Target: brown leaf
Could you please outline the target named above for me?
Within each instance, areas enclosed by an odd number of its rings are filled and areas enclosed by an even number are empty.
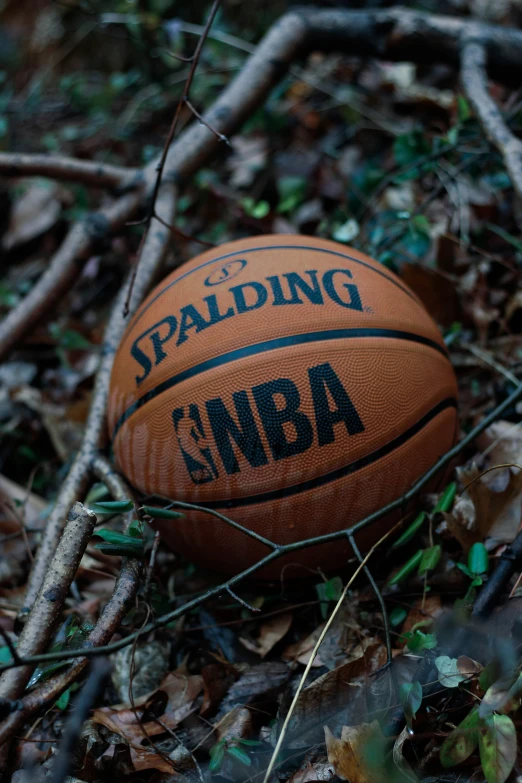
[[[238,738],[245,739],[251,736],[252,732],[252,718],[249,710],[239,706],[232,709],[216,726],[217,740]]]
[[[305,761],[303,766],[294,773],[289,780],[288,783],[313,783],[316,781],[330,781],[335,774],[334,768],[331,762],[317,761],[312,763],[309,761]]]
[[[275,661],[273,662],[265,662],[252,666],[238,664],[235,668],[240,672],[240,677],[230,688],[221,705],[220,712],[227,712],[239,703],[245,705],[258,696],[266,697],[266,695],[281,687],[288,678],[289,670],[286,664]]]
[[[333,765],[335,772],[338,777],[351,783],[387,783],[389,778],[384,767],[386,741],[376,720],[369,724],[365,723],[352,727],[344,726],[342,730],[341,739],[337,739],[326,725],[325,728],[325,736],[328,758]]]
[[[471,677],[481,672],[483,668],[483,665],[469,657],[464,655],[462,655],[457,658],[457,668],[459,672],[467,677]]]
[[[146,735],[152,737],[159,734],[164,733],[165,729],[155,720],[140,722],[154,702],[159,698],[166,699],[165,707],[160,717],[162,723],[170,729],[174,728],[195,709],[194,702],[203,689],[203,681],[200,675],[182,676],[170,672],[164,679],[158,689],[135,700],[136,712],[127,704],[121,704],[93,710],[93,720],[105,726],[125,739],[133,746],[140,746]]]
[[[308,663],[312,652],[321,634],[324,629],[325,623],[322,623],[310,634],[300,641],[286,647],[282,654],[283,659],[288,660],[294,660],[304,665]],[[314,667],[322,667],[323,663],[319,652],[312,665]]]
[[[439,596],[426,596],[423,607],[423,602],[422,598],[418,599],[413,605],[408,614],[401,629],[402,634],[410,632],[417,623],[432,619],[436,619],[442,612],[441,600]]]
[[[404,758],[402,749],[405,741],[409,737],[407,727],[405,727],[395,742],[393,749],[393,760],[395,765],[402,773],[405,780],[411,781],[411,783],[417,783],[417,777],[406,760]]]
[[[238,678],[239,674],[238,670],[232,665],[225,663],[212,663],[204,667],[201,673],[203,678],[204,690],[204,697],[200,712],[202,716],[207,717],[213,713],[218,707],[220,703],[227,693],[229,689]]]
[[[298,700],[290,721],[287,734],[288,742],[294,746],[301,746],[308,743],[310,739],[309,734],[315,736],[325,723],[346,724],[348,711],[352,708],[352,704],[362,692],[362,688],[370,673],[384,664],[386,660],[386,650],[381,642],[367,648],[364,655],[329,672],[315,680],[312,684],[303,690]]]
[[[240,637],[240,641],[247,649],[258,654],[263,658],[269,653],[272,649],[287,633],[292,623],[293,615],[289,612],[270,618],[262,624],[259,630],[259,635],[256,641]]]

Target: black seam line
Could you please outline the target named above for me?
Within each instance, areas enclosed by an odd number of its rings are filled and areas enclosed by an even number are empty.
[[[389,276],[381,270],[375,268],[363,260],[355,258],[350,255],[328,249],[311,246],[293,245],[271,245],[267,246],[238,250],[210,260],[205,262],[177,278],[162,289],[135,317],[127,328],[127,331],[133,328],[152,304],[170,288],[188,276],[210,265],[227,259],[233,256],[242,256],[248,253],[270,250],[280,250],[284,249],[303,250],[308,250],[316,252],[321,252],[343,258],[363,266],[378,274],[397,287],[419,305],[419,301],[415,295],[404,286],[403,286],[399,280]]]
[[[457,402],[455,398],[446,398],[435,406],[405,432],[388,443],[364,457],[330,472],[298,484],[278,490],[271,491],[257,495],[217,501],[201,502],[200,505],[213,509],[224,509],[235,508],[285,498],[335,481],[359,470],[377,461],[395,450],[417,434],[438,415],[449,408],[457,409]]]
[[[354,328],[317,331],[277,338],[243,347],[206,360],[167,379],[150,390],[128,407],[116,422],[112,435],[113,441],[121,427],[137,410],[157,396],[186,380],[211,369],[251,356],[277,349],[296,345],[341,339],[368,338],[381,338],[402,340],[421,344],[436,350],[447,359],[446,349],[431,339],[412,333],[398,330],[371,328]]]

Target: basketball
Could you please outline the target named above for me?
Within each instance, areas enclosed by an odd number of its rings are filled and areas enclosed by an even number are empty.
[[[116,355],[110,387],[108,423],[117,464],[130,483],[143,493],[192,503],[218,511],[276,543],[284,544],[346,528],[399,497],[454,444],[457,430],[457,383],[440,332],[414,293],[390,270],[353,248],[310,236],[270,235],[238,240],[208,251],[176,269],[153,290],[129,323]],[[155,521],[167,545],[197,563],[232,575],[267,555],[268,548],[206,512],[190,510],[183,519]],[[310,567],[328,572],[343,565],[350,554],[349,544],[339,541],[303,550],[274,562],[261,576],[272,578],[284,571],[290,577],[304,577]],[[364,546],[379,539],[391,520],[376,522],[362,537]]]

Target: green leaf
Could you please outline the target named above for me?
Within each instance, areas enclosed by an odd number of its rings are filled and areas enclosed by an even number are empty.
[[[403,581],[415,571],[416,571],[422,559],[423,554],[423,550],[419,550],[390,578],[386,584],[387,587],[398,584]]]
[[[489,566],[489,560],[487,550],[483,543],[479,542],[475,542],[471,547],[468,554],[468,568],[471,574],[476,575],[486,574]]]
[[[420,630],[419,626],[424,626],[433,624],[431,620],[427,620],[416,624],[411,632],[404,633],[400,638],[398,642],[406,642],[408,649],[413,652],[418,652],[427,649],[432,649],[437,646],[437,639],[435,634],[431,633],[425,633]]]
[[[393,146],[393,152],[395,161],[398,166],[409,166],[414,163],[422,158],[430,152],[430,146],[423,132],[419,130],[413,130],[413,131],[403,134],[397,136]],[[403,178],[415,178],[420,173],[415,169],[404,173]]]
[[[392,626],[395,627],[399,625],[403,622],[407,615],[407,611],[404,607],[396,606],[389,615],[389,620]]]
[[[337,576],[325,582],[322,582],[316,585],[316,591],[320,601],[337,601],[342,593],[343,585],[341,578]]]
[[[251,766],[251,760],[247,752],[238,745],[232,745],[227,748],[228,754],[245,765],[247,766]]]
[[[456,565],[458,569],[462,571],[465,575],[471,579],[473,578],[473,574],[469,570],[468,566],[462,563],[457,563]]]
[[[293,211],[304,199],[308,185],[308,178],[299,176],[287,176],[280,178],[277,182],[277,186],[279,194],[279,203],[277,209],[278,213],[285,213]]]
[[[211,773],[215,773],[219,771],[221,767],[224,758],[225,750],[225,743],[223,739],[213,746],[210,750],[210,756],[211,760],[209,765],[209,769]]]
[[[94,536],[99,536],[105,541],[112,544],[122,545],[124,546],[130,543],[131,545],[136,546],[136,538],[110,529],[101,528],[95,531]],[[140,547],[142,546],[140,541]]]
[[[513,722],[509,716],[505,715],[492,714],[480,720],[479,725],[479,748],[482,767],[487,783],[504,783],[511,772],[516,761],[517,745],[516,731]]]
[[[469,104],[467,100],[464,96],[459,94],[457,97],[457,114],[459,122],[464,122],[471,117],[471,110]]]
[[[143,546],[141,543],[137,543],[134,539],[129,538],[126,544],[122,544],[109,543],[103,542],[95,545],[95,548],[102,552],[102,553],[111,556],[134,557],[141,557],[144,552]]]
[[[61,710],[65,710],[69,703],[71,694],[71,689],[68,687],[55,703],[56,707]]]
[[[479,675],[479,684],[481,689],[485,692],[496,682],[499,677],[499,673],[500,669],[498,660],[494,660],[486,665]]]
[[[456,482],[451,482],[444,490],[432,512],[434,514],[438,512],[448,512],[451,508],[455,499],[457,491],[457,486]]]
[[[479,716],[477,707],[473,707],[472,709],[464,719],[448,736],[444,741],[440,750],[440,759],[441,763],[444,768],[452,767],[468,758],[478,745],[479,737],[478,732]]]
[[[392,545],[392,549],[396,549],[401,546],[408,543],[413,537],[418,530],[420,530],[428,516],[425,511],[421,511],[409,525],[406,529]]]
[[[177,519],[186,516],[182,513],[169,509],[147,506],[142,507],[143,512],[153,518],[164,519]]]
[[[96,514],[97,509],[102,513],[119,513],[131,511],[134,507],[134,504],[130,501],[98,501],[93,504],[92,509]]]
[[[422,576],[428,572],[435,569],[439,561],[442,554],[442,550],[441,546],[437,544],[423,551],[418,571],[419,575]]]
[[[400,686],[399,693],[400,700],[405,716],[408,727],[411,729],[413,721],[418,710],[421,705],[423,693],[421,683],[417,681],[410,683],[405,683]]]

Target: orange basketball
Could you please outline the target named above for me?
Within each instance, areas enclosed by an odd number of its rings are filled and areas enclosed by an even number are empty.
[[[109,398],[109,425],[117,463],[130,482],[141,491],[212,508],[281,545],[348,527],[401,495],[455,442],[457,383],[439,331],[415,295],[389,270],[354,248],[307,236],[273,235],[239,240],[206,252],[175,270],[150,294],[128,325],[115,359]],[[198,563],[230,573],[238,572],[267,554],[267,548],[207,513],[189,511],[183,520],[157,522],[167,543]],[[349,547],[341,541],[297,552],[283,561],[330,570],[345,562]],[[281,572],[282,562],[277,560],[263,576],[274,576]],[[369,541],[379,537],[386,522],[374,524]],[[285,569],[289,577],[307,575],[302,568]]]

